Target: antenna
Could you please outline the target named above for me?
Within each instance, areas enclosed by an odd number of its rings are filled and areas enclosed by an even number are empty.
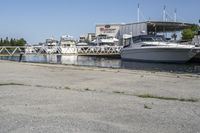
[[[137,17],[138,24],[140,21],[140,4],[138,2],[138,4]]]
[[[174,12],[174,22],[177,22],[177,9],[175,9]]]
[[[166,21],[166,5],[164,5],[163,12],[163,21]]]

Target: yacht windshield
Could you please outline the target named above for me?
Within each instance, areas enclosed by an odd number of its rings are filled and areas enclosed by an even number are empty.
[[[146,35],[148,36],[141,36],[133,37],[132,40],[134,43],[141,42],[158,42],[165,41],[163,37],[161,36],[150,36]]]
[[[165,40],[161,37],[155,37],[154,40],[157,41],[163,41]]]
[[[147,42],[151,42],[155,40],[154,39],[150,37],[145,37],[147,38],[141,38],[141,41]]]

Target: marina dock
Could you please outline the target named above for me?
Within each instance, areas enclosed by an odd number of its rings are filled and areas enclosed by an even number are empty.
[[[120,51],[122,48],[122,46],[76,46],[70,47],[54,46],[49,49],[48,46],[0,46],[0,55],[6,55],[10,56],[19,55],[22,51],[24,55],[44,55],[46,54],[51,55],[55,54],[66,55],[78,55],[87,56],[85,55],[94,56],[118,56],[120,55]],[[65,53],[62,52],[62,49],[65,49]]]
[[[138,132],[142,133],[149,132],[161,133],[178,132],[196,132],[200,131],[199,122],[200,124],[200,101],[199,103],[200,95],[200,76],[193,74],[182,74],[133,70],[113,69],[89,67],[82,67],[59,65],[25,63],[21,63],[6,61],[0,61],[0,91],[0,113],[0,132],[88,132],[124,132],[122,133]]]

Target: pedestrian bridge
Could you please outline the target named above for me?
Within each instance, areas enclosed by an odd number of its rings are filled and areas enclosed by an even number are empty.
[[[54,46],[0,46],[0,55],[3,56],[3,55],[8,56],[16,56],[21,54],[28,55],[43,55],[48,54],[67,55],[80,55],[85,56],[83,55],[94,56],[107,56],[120,55],[120,52],[122,48],[122,46],[72,46],[68,47]]]

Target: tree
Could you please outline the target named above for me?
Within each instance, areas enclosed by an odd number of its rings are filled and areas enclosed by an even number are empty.
[[[194,34],[192,30],[190,29],[185,29],[184,31],[183,29],[182,36],[182,40],[191,40],[194,36]]]
[[[15,43],[12,37],[10,40],[10,44],[11,46],[15,46]]]
[[[25,46],[26,42],[26,40],[22,39],[24,38],[18,39],[11,38],[10,41],[8,37],[6,37],[6,39],[1,38],[0,41],[0,46]]]
[[[6,37],[6,39],[4,41],[4,45],[8,46],[10,42],[9,41],[8,37]]]
[[[195,35],[197,35],[199,30],[199,26],[197,25],[193,25],[191,28],[183,30],[182,33],[182,40],[192,40],[193,39]]]
[[[0,46],[4,45],[3,44],[3,39],[1,37],[0,42]]]
[[[24,46],[27,42],[22,38],[16,41],[17,46]]]

